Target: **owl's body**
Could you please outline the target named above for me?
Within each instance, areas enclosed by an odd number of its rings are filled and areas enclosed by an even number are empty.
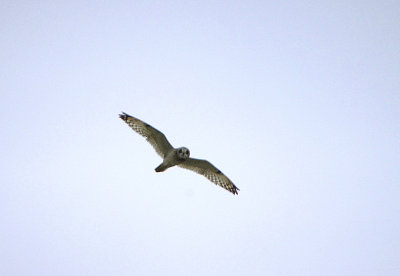
[[[161,172],[171,167],[179,164],[185,161],[189,158],[190,153],[188,149],[183,147],[182,148],[174,149],[170,150],[165,156],[163,162],[154,170],[157,172]]]
[[[229,178],[228,178],[219,170],[209,162],[205,160],[191,158],[189,149],[185,148],[186,147],[175,148],[170,144],[163,133],[146,123],[136,118],[125,113],[121,113],[119,117],[123,120],[135,131],[146,138],[156,151],[163,159],[163,162],[154,170],[157,172],[162,172],[169,168],[177,165],[180,167],[191,170],[204,176],[214,183],[226,189],[234,194],[237,194],[239,189],[235,186]]]

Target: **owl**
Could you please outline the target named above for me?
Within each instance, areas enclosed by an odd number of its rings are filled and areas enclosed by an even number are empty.
[[[212,164],[206,160],[191,158],[189,149],[185,147],[175,148],[171,145],[164,134],[148,124],[138,119],[123,112],[123,113],[118,116],[124,121],[135,131],[139,134],[145,137],[159,155],[163,158],[163,162],[159,166],[155,168],[155,172],[162,172],[173,166],[178,166],[195,172],[204,176],[212,182],[220,186],[234,194],[238,194],[239,189],[233,184],[231,180]]]

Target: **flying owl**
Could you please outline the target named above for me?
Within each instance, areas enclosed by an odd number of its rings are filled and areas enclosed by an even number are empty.
[[[218,169],[206,160],[197,159],[191,158],[189,149],[185,147],[175,148],[169,143],[166,137],[163,133],[146,123],[138,119],[123,112],[123,113],[118,116],[123,120],[135,131],[139,134],[145,137],[159,155],[163,158],[163,162],[154,170],[157,172],[162,172],[171,167],[178,165],[179,167],[191,170],[204,176],[214,183],[224,188],[234,194],[238,194],[239,189],[233,184],[231,180],[227,177]]]

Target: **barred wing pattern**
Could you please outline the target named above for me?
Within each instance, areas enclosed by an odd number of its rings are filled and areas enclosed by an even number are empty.
[[[118,116],[123,120],[136,132],[146,138],[146,139],[153,147],[160,156],[164,158],[169,151],[174,149],[168,141],[166,137],[163,133],[146,123],[124,112]]]
[[[234,194],[238,194],[239,189],[233,184],[231,180],[227,177],[218,169],[214,166],[208,161],[199,159],[190,158],[182,163],[178,164],[180,167],[191,170],[195,172],[204,176],[212,182],[220,186]]]

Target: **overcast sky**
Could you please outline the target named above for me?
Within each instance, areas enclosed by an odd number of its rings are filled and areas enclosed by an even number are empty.
[[[400,7],[399,1],[340,1],[1,1],[0,10],[0,169],[0,275],[370,275],[400,275]],[[165,133],[172,145],[188,147],[193,157],[209,160],[230,178],[241,191],[235,196],[199,175],[179,168],[172,168],[160,174],[153,171],[162,161],[149,144],[117,117],[121,110],[141,119]]]

